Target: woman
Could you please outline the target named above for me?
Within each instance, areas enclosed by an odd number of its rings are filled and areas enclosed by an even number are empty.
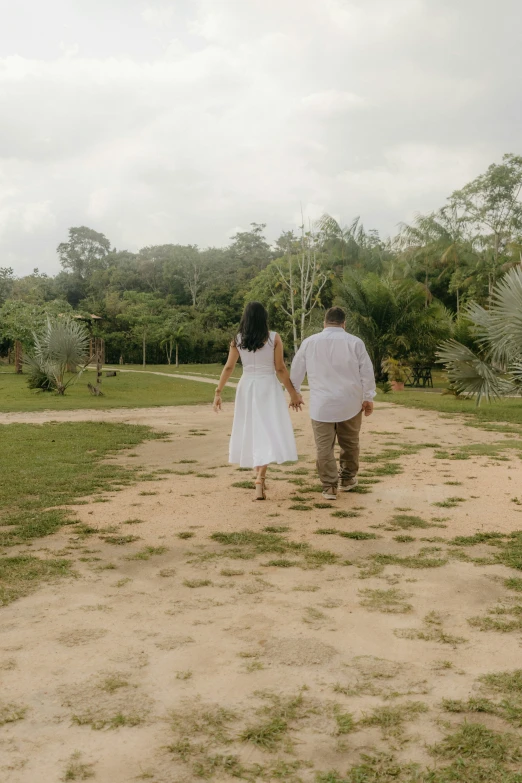
[[[217,387],[213,407],[216,412],[222,409],[221,393],[240,357],[243,367],[243,374],[237,388],[234,418],[229,453],[229,462],[256,469],[256,500],[265,500],[265,478],[268,464],[274,462],[279,463],[298,460],[293,430],[284,394],[278,379],[282,382],[290,395],[292,408],[299,410],[303,401],[301,396],[294,388],[284,361],[283,344],[279,334],[269,331],[267,310],[258,302],[251,302],[246,306],[240,324],[239,333],[231,344],[228,358]]]

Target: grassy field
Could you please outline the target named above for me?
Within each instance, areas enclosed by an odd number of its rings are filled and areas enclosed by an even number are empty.
[[[15,424],[0,426],[0,476],[0,548],[0,607],[33,589],[39,581],[69,573],[69,562],[65,560],[43,559],[26,554],[10,555],[10,548],[29,544],[34,540],[51,534],[66,524],[74,524],[75,520],[67,510],[55,507],[74,502],[85,496],[127,485],[139,476],[139,472],[103,462],[104,458],[121,450],[131,448],[146,439],[162,437],[145,427],[119,424],[82,422],[74,423],[48,424],[41,426]]]
[[[88,372],[69,388],[63,397],[50,393],[37,393],[27,387],[26,376],[18,375],[4,367],[0,372],[0,412],[55,410],[95,409],[189,405],[211,403],[213,398],[214,389],[210,384],[169,378],[147,374],[141,375],[137,373],[122,373],[112,378],[103,378],[102,387],[104,396],[98,398],[91,395],[87,388],[87,382],[93,382],[94,373]],[[230,400],[234,398],[234,389],[225,389],[223,399]]]
[[[458,399],[452,395],[443,395],[440,391],[413,389],[406,389],[406,391],[386,394],[378,393],[377,401],[389,402],[413,408],[436,411],[446,414],[462,414],[468,416],[470,421],[480,426],[494,425],[496,423],[506,422],[515,425],[522,426],[522,398],[512,398],[492,403],[482,403],[478,408],[474,400],[464,399]]]
[[[187,374],[219,379],[223,369],[223,365],[215,363],[213,364],[193,364],[181,365],[177,368],[173,365],[147,365],[145,369],[148,371],[169,373],[170,374]],[[143,370],[142,364],[136,365],[129,364],[122,367],[118,365],[106,365],[116,370],[121,369]],[[242,366],[238,362],[231,378],[240,379],[242,372]]]

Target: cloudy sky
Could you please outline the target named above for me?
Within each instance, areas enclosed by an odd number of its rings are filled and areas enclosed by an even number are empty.
[[[384,237],[394,233],[398,222],[441,205],[447,195],[507,152],[522,153],[520,25],[522,5],[516,0],[281,0],[0,0],[0,266],[12,266],[19,275],[37,268],[52,273],[58,271],[55,249],[72,225],[87,225],[106,234],[118,249],[172,242],[223,245],[237,229],[247,229],[251,221],[266,222],[270,239],[297,223],[301,204],[311,219],[328,210],[344,223],[360,214],[366,227],[378,229]]]

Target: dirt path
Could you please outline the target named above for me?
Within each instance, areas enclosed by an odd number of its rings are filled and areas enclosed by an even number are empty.
[[[48,586],[0,611],[0,714],[7,703],[13,720],[0,727],[0,780],[23,783],[83,780],[90,770],[96,783],[227,781],[258,780],[316,781],[316,772],[347,769],[373,750],[395,755],[400,763],[434,764],[426,747],[442,737],[441,717],[457,727],[469,715],[443,712],[442,699],[465,699],[480,693],[479,675],[520,667],[522,623],[510,632],[484,631],[467,621],[500,603],[509,609],[513,602],[503,579],[518,575],[500,563],[486,564],[501,550],[484,544],[459,548],[446,543],[455,536],[487,531],[511,532],[522,528],[522,506],[511,500],[522,495],[519,454],[507,448],[511,436],[471,428],[452,418],[381,404],[363,426],[363,475],[369,494],[346,494],[331,508],[321,508],[321,495],[307,491],[314,479],[312,432],[306,415],[293,414],[301,463],[272,470],[266,503],[251,502],[252,490],[232,486],[251,477],[226,464],[227,438],[233,417],[231,404],[217,417],[206,407],[2,414],[0,423],[87,419],[147,424],[169,433],[169,441],[149,441],[117,460],[122,464],[145,466],[152,479],[76,506],[79,519],[98,532],[82,534],[68,528],[21,551],[60,554],[75,559],[78,578]],[[513,730],[499,715],[479,715],[480,722],[495,730]],[[285,529],[270,536],[225,537],[246,530],[261,534],[266,527]],[[390,728],[379,711],[383,706],[402,718]],[[484,455],[454,459],[475,443]]]

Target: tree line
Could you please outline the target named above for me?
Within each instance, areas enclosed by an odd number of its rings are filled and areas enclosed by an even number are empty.
[[[210,362],[223,360],[246,301],[255,298],[266,304],[273,329],[281,333],[290,356],[306,336],[320,328],[324,309],[335,303],[345,306],[349,314],[348,328],[365,339],[379,376],[384,358],[433,363],[438,343],[450,336],[469,346],[474,340],[466,309],[472,301],[488,309],[497,283],[506,271],[522,262],[522,157],[508,154],[463,188],[452,193],[441,208],[429,214],[418,214],[412,223],[399,225],[397,236],[383,241],[376,230],[367,230],[359,218],[345,225],[327,214],[313,224],[305,219],[295,231],[284,232],[272,245],[266,240],[264,223],[252,223],[249,231],[235,233],[227,247],[202,249],[195,245],[170,244],[144,247],[136,253],[114,248],[107,237],[86,226],[69,228],[68,238],[57,247],[62,271],[54,277],[38,272],[15,278],[12,268],[0,267],[0,356],[5,356],[18,340],[28,350],[33,343],[33,333],[44,326],[48,317],[95,314],[101,318],[93,324],[93,335],[105,338],[107,361],[133,363]]]

